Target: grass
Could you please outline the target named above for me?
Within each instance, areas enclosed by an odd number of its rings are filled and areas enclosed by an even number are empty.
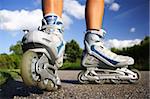
[[[0,72],[0,85],[4,84],[7,80],[7,79],[11,77],[10,74],[4,72]]]
[[[20,76],[20,69],[0,69],[0,72],[4,72],[9,74],[14,78],[19,78]]]
[[[7,79],[12,78],[16,79],[20,78],[20,69],[0,69],[0,85],[4,84],[7,80]]]

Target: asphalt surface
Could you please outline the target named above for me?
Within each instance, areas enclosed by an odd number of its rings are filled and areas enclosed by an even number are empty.
[[[116,84],[108,83],[102,85],[98,84],[80,84],[77,79],[77,76],[80,71],[59,71],[59,75],[61,79],[62,83],[62,88],[56,91],[50,92],[45,91],[38,89],[34,87],[29,87],[25,86],[23,82],[20,80],[15,80],[11,79],[5,84],[1,86],[0,87],[0,99],[150,99],[150,94],[149,90],[150,88],[149,83],[150,85],[149,75],[150,71],[141,71],[142,78],[141,79],[139,83],[135,84],[129,84],[125,83],[117,85]]]

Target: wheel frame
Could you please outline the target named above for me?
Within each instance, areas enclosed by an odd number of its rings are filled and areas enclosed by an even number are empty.
[[[94,81],[99,84],[103,84],[107,81],[104,79],[98,79],[100,80],[96,80]]]
[[[112,83],[117,84],[119,84],[123,81],[120,79],[110,79]]]
[[[123,80],[122,80],[117,77],[116,79],[109,79],[111,83],[117,84],[121,84]],[[116,72],[111,72],[108,74],[116,74]],[[117,80],[117,78],[118,78],[118,79]]]
[[[102,79],[98,78],[100,79],[94,81],[98,84],[104,84],[106,81],[106,79]],[[98,71],[99,76],[101,74],[107,73],[108,72],[102,71]]]
[[[138,83],[141,79],[141,73],[136,69],[131,69],[131,71],[137,74],[138,78],[139,79],[129,79],[128,81],[133,84]]]
[[[80,72],[79,73],[77,78],[80,83],[84,84],[88,84],[89,82],[90,81],[80,79],[82,78],[82,75],[83,77],[86,71],[84,70]]]

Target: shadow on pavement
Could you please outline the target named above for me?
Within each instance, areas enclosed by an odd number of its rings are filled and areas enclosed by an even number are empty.
[[[115,83],[110,82],[112,81],[106,80],[104,84],[100,84],[93,81],[92,83],[92,81],[86,84],[87,85],[91,84],[94,85],[128,85],[126,86],[131,85],[137,85],[138,83],[136,84],[132,84],[126,81],[123,81],[119,84]],[[61,80],[62,83],[75,84],[83,84],[81,83],[77,80]]]
[[[30,95],[31,93],[36,94],[43,94],[43,91],[35,87],[29,87],[25,86],[23,82],[14,80],[12,77],[9,77],[6,82],[7,83],[2,84],[0,87],[0,99],[11,99],[15,96],[19,96],[26,97]]]
[[[65,83],[78,84],[82,84],[77,80],[61,80],[61,82]]]

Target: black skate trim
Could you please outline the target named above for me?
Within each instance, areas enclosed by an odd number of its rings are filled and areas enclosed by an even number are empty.
[[[48,47],[42,44],[38,43],[28,42],[30,43],[26,43],[22,45],[22,49],[24,54],[27,50],[32,49],[41,48],[45,48],[48,52],[50,55],[51,56],[52,56],[54,55],[50,54],[50,51]],[[56,63],[49,61],[51,65],[54,65]],[[54,57],[50,57],[52,58]],[[55,60],[55,59],[54,58],[54,60]]]
[[[30,42],[28,43],[24,43],[22,46],[23,53],[24,53],[28,50],[30,49],[41,48],[45,48],[48,52],[49,54],[50,52],[50,51],[48,47],[44,45],[39,43],[34,43],[36,42],[32,43],[34,42]]]
[[[86,31],[92,30],[99,31],[101,30],[97,29],[86,29]]]
[[[39,43],[28,42],[30,43],[25,43],[22,45],[22,49],[24,53],[25,52],[30,49],[41,48],[43,48],[44,47],[45,49],[45,46]]]

